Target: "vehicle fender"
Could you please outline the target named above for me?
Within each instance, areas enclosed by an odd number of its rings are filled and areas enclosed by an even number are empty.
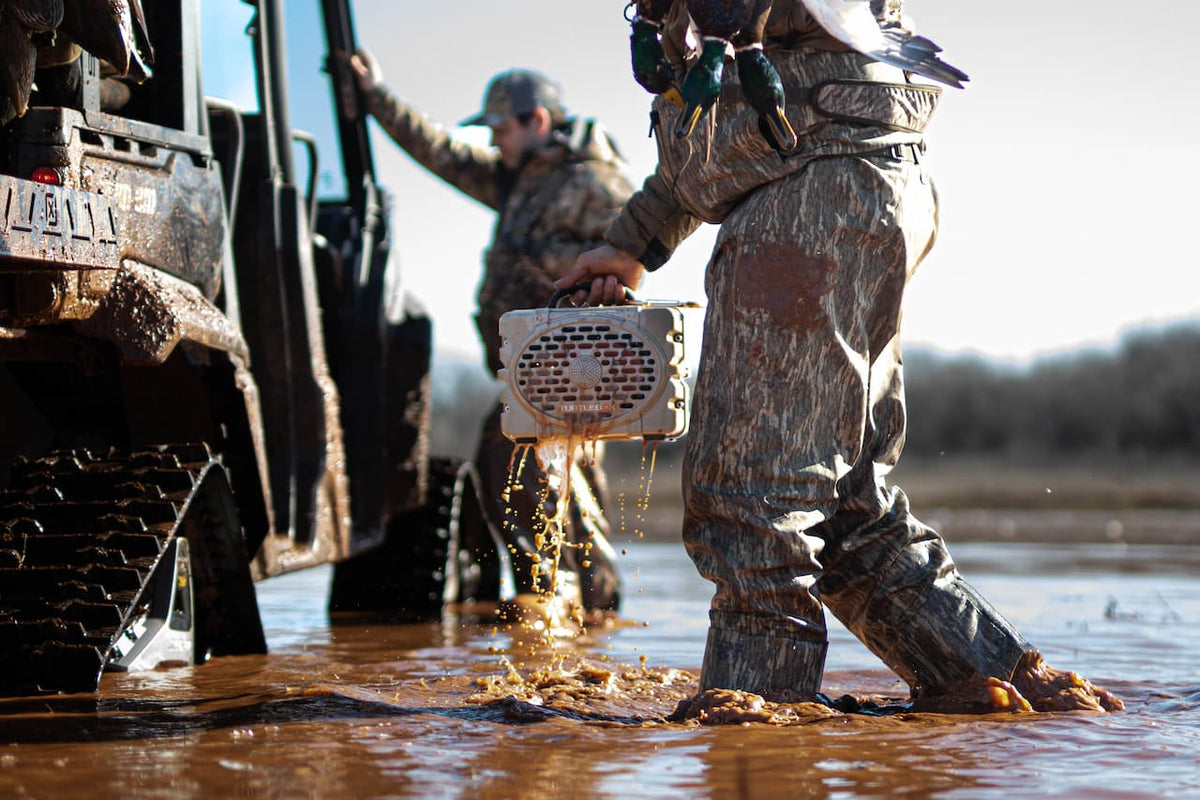
[[[115,275],[110,289],[100,302],[94,314],[75,323],[80,333],[108,341],[113,344],[127,363],[141,365],[161,365],[180,342],[190,341],[249,360],[247,345],[237,325],[195,286],[151,267],[126,260]]]

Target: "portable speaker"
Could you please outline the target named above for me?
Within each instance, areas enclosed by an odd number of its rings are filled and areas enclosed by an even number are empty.
[[[695,303],[634,300],[631,305],[555,308],[566,292],[557,292],[547,308],[509,311],[500,317],[499,330],[502,340],[498,377],[504,383],[502,425],[504,435],[518,443],[536,443],[554,438],[671,440],[686,434],[691,391],[686,383],[684,309],[698,307]]]

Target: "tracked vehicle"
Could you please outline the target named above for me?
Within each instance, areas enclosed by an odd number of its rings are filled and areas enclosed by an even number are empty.
[[[96,690],[102,671],[201,662],[210,656],[265,651],[253,582],[330,562],[348,568],[369,553],[391,553],[391,593],[363,599],[376,588],[340,580],[334,607],[387,606],[417,614],[434,611],[458,588],[448,584],[451,518],[461,509],[463,470],[440,461],[431,472],[427,443],[430,322],[397,288],[387,224],[386,194],[376,182],[364,119],[351,77],[331,54],[355,46],[349,0],[308,0],[285,5],[281,0],[225,0],[206,20],[231,27],[245,63],[243,99],[206,95],[207,60],[240,62],[231,51],[201,52],[201,0],[155,1],[119,20],[133,54],[122,73],[119,53],[70,48],[68,34],[45,22],[5,34],[33,46],[36,61],[5,63],[0,138],[0,695]],[[1,0],[0,26],[15,26],[35,0]],[[312,69],[298,72],[288,53],[305,54]],[[313,133],[293,127],[299,109]]]

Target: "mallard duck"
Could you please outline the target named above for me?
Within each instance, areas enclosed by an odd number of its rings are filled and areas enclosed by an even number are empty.
[[[798,138],[785,114],[785,98],[782,82],[777,72],[766,56],[761,47],[752,47],[738,50],[736,54],[739,81],[743,94],[749,103],[759,114],[758,127],[763,136],[772,147],[782,153],[790,152],[797,146]]]
[[[780,76],[763,51],[764,31],[774,0],[756,0],[747,19],[737,33],[730,39],[735,49],[739,83],[743,94],[759,115],[759,129],[765,139],[779,152],[793,151],[797,144],[797,137],[785,113],[786,104],[784,90]]]
[[[718,100],[723,75],[725,54],[731,39],[749,19],[750,0],[686,0],[687,10],[702,40],[700,56],[690,67],[684,78],[680,91],[684,105],[675,129],[676,137],[686,137],[692,133],[701,116]]]
[[[682,91],[685,107],[676,129],[677,136],[689,136],[703,112],[714,103],[719,95],[724,53],[720,46],[727,42],[734,46],[739,66],[739,81],[748,100],[760,115],[760,129],[769,142],[782,152],[794,147],[795,135],[784,114],[784,93],[778,75],[761,49],[763,31],[773,0],[686,0],[687,9],[704,42],[699,59],[685,77]],[[872,10],[873,0],[801,0],[804,6],[822,28],[839,40],[867,56],[941,83],[960,88],[968,79],[968,74],[940,59],[941,48],[928,38],[917,35],[908,24],[879,21]]]
[[[679,89],[683,105],[674,131],[676,136],[682,138],[689,136],[694,130],[702,115],[715,103],[719,96],[724,68],[724,58],[727,44],[726,40],[715,38],[704,38],[700,57],[689,69]]]
[[[902,24],[881,24],[872,12],[870,0],[802,0],[804,6],[822,27],[833,36],[856,50],[877,60],[959,89],[968,79],[967,74],[939,58],[941,48],[929,39],[919,36]]]
[[[762,50],[763,34],[773,0],[687,0],[687,9],[703,41],[701,56],[688,71],[681,92],[685,105],[675,131],[677,136],[689,136],[702,115],[719,97],[726,45],[733,46],[738,66],[738,76],[743,94],[759,115],[759,127],[765,139],[777,150],[788,151],[796,146],[796,135],[785,115],[785,97],[780,77]]]
[[[665,55],[660,39],[663,20],[674,0],[637,0],[630,5],[636,7],[635,15],[631,20],[631,57],[633,74],[638,84],[653,94],[662,94],[671,90],[674,82],[674,72]]]

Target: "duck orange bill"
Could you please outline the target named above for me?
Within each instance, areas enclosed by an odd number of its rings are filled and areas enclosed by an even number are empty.
[[[689,104],[684,106],[674,131],[677,138],[685,138],[690,136],[694,130],[705,110],[703,106],[698,104]]]
[[[773,112],[762,117],[770,132],[779,148],[785,151],[790,151],[795,149],[798,143],[797,135],[787,119],[782,107],[776,106]]]

